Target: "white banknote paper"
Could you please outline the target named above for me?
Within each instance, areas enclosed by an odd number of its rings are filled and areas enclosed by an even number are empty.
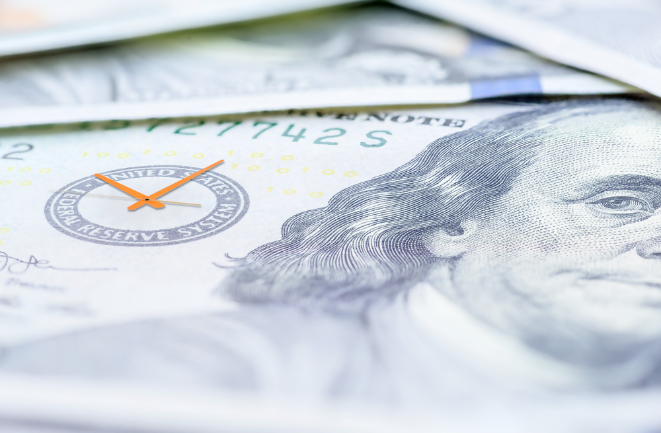
[[[0,57],[117,41],[155,34],[255,19],[319,8],[354,3],[350,0],[289,0],[285,2],[276,2],[261,0],[245,0],[240,2],[223,0],[116,0],[110,2],[76,0],[5,0],[0,3]]]
[[[511,43],[558,62],[607,76],[638,87],[661,97],[661,3],[654,0],[570,0],[539,1],[535,0],[394,0],[394,3],[455,22],[477,31]]]
[[[631,99],[579,99],[541,104],[487,103],[449,108],[371,112],[305,112],[245,118],[202,118],[191,121],[113,122],[5,130],[0,141],[0,418],[17,429],[45,426],[131,431],[362,431],[474,431],[611,432],[652,431],[659,428],[661,329],[659,284],[661,181],[661,111],[657,105]],[[154,193],[188,177],[188,181],[163,196]],[[223,159],[222,163],[190,179],[190,175]]]
[[[227,114],[303,108],[450,103],[508,95],[531,94],[603,94],[635,92],[639,90],[612,80],[566,67],[461,28],[392,8],[372,6],[346,12],[335,11],[228,29],[214,29],[154,38],[103,49],[0,64],[0,126],[9,126],[117,119],[138,119]]]

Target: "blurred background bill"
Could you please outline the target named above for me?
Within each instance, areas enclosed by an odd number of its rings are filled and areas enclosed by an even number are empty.
[[[318,8],[353,3],[353,0],[292,0],[277,2],[265,0],[221,1],[211,0],[115,0],[110,2],[75,0],[1,0],[0,5],[0,57],[116,41],[154,34],[254,19]]]
[[[661,2],[653,0],[614,0],[606,1],[584,0],[552,0],[548,1],[526,0],[394,0],[397,4],[459,23],[479,32],[498,38],[559,62],[614,78],[638,87],[661,97],[661,12]]]
[[[117,119],[132,119],[214,115],[308,108],[457,103],[492,97],[528,94],[562,95],[571,94],[611,94],[641,92],[636,88],[599,76],[562,65],[457,26],[384,5],[371,5],[358,8],[317,12],[247,24],[184,32],[141,39],[112,46],[7,62],[0,66],[0,127]]]

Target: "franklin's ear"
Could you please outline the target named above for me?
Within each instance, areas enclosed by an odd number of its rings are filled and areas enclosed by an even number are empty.
[[[437,257],[448,258],[458,257],[468,250],[474,234],[476,233],[478,225],[475,221],[469,220],[452,227],[440,227],[426,237],[424,242],[428,250]]]

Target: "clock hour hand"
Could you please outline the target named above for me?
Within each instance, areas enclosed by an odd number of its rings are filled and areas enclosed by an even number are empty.
[[[129,210],[135,210],[139,208],[145,204],[150,204],[153,202],[148,200],[152,200],[160,198],[163,195],[171,191],[189,181],[201,174],[207,171],[224,162],[224,160],[220,160],[170,185],[154,193],[149,196],[144,198],[128,207]]]
[[[131,196],[140,201],[137,203],[148,204],[155,208],[163,208],[165,205],[159,201],[153,200],[145,195],[134,190],[126,186],[107,177],[100,174],[93,175],[98,178]]]

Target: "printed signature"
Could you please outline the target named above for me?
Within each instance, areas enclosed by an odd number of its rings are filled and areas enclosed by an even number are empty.
[[[0,272],[6,271],[11,274],[24,274],[30,269],[50,269],[60,271],[116,271],[116,268],[63,268],[52,266],[48,260],[38,259],[32,255],[26,261],[15,257],[10,256],[6,253],[0,250]]]

